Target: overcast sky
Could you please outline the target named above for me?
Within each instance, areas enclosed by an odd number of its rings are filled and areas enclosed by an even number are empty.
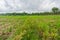
[[[60,0],[0,0],[0,12],[8,12],[21,11],[33,12],[34,10],[34,12],[37,11],[51,11],[51,8],[54,7],[58,7],[59,9],[60,5]]]

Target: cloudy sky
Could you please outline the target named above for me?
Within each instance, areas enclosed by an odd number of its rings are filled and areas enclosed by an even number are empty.
[[[51,8],[54,7],[58,7],[59,9],[60,5],[60,0],[0,0],[0,12],[11,12],[24,11],[30,12],[41,11],[51,11]]]

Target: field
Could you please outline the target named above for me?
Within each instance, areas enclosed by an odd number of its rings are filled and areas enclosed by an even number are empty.
[[[60,40],[60,15],[51,15],[39,16],[35,16],[31,15],[33,16],[0,16],[0,40]]]

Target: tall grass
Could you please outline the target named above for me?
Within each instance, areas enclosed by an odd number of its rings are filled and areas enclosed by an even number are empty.
[[[54,15],[56,16],[51,15],[49,16],[3,16],[5,17],[1,16],[0,17],[0,40],[60,40],[60,16]]]

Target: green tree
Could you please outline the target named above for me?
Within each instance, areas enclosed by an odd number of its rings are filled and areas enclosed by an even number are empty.
[[[58,13],[59,9],[57,7],[53,7],[52,9],[53,13]]]

